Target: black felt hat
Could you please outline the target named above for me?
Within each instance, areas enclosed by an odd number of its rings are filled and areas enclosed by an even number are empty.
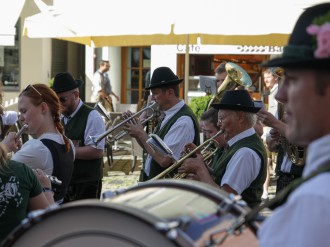
[[[287,46],[284,47],[283,54],[280,58],[276,58],[263,64],[264,67],[305,68],[320,69],[330,69],[330,3],[324,3],[307,8],[301,15],[298,20],[291,35]]]
[[[242,111],[247,112],[256,113],[262,108],[260,107],[255,107],[255,105],[247,90],[228,90],[230,91],[225,91],[221,101],[217,104],[210,105],[216,109],[222,109],[238,111]]]
[[[152,75],[149,86],[145,88],[147,90],[155,88],[159,88],[178,84],[182,82],[183,80],[184,79],[179,79],[173,72],[170,68],[166,67],[160,67],[156,69],[155,69]]]
[[[56,93],[66,92],[79,87],[79,86],[83,84],[84,83],[80,80],[75,80],[70,73],[65,72],[63,73],[58,73],[54,78],[54,80],[52,88]]]

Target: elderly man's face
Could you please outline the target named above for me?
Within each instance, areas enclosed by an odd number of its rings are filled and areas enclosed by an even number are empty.
[[[224,136],[226,140],[229,140],[239,133],[237,133],[237,131],[239,123],[238,120],[238,113],[237,111],[227,110],[219,110],[218,113],[218,125],[222,131],[223,129],[224,131]]]

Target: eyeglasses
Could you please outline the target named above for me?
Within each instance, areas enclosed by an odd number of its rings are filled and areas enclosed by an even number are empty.
[[[59,101],[62,103],[65,103],[72,94],[74,94],[74,91],[72,92],[68,95],[59,97]]]
[[[31,84],[30,84],[21,92],[23,93],[27,91],[31,88],[41,97],[44,102],[45,102],[43,95]]]

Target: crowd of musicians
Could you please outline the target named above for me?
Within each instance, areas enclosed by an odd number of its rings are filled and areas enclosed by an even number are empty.
[[[146,183],[163,178],[194,180],[219,188],[245,202],[248,208],[257,210],[265,205],[275,211],[261,224],[258,236],[260,246],[321,246],[330,246],[330,238],[326,233],[330,222],[329,215],[330,195],[327,189],[329,182],[330,113],[327,108],[330,104],[330,4],[326,3],[309,8],[300,17],[282,56],[264,63],[263,77],[269,90],[268,108],[254,100],[250,92],[251,80],[243,68],[233,63],[222,63],[215,69],[217,90],[199,120],[179,94],[180,83],[184,80],[167,67],[158,67],[153,72],[149,84],[145,89],[150,91],[149,103],[156,102],[154,110],[159,112],[152,132],[161,139],[160,148],[172,151],[165,153],[151,145],[148,121],[142,121],[146,114],[137,115],[129,111],[122,114],[123,130],[138,142],[145,154],[139,180]],[[31,137],[22,143],[21,137],[8,129],[5,109],[1,109],[1,118],[0,173],[0,240],[4,240],[20,223],[30,211],[46,208],[53,204],[60,205],[83,199],[99,199],[102,188],[103,164],[103,155],[106,137],[95,142],[92,137],[102,136],[106,131],[106,125],[100,113],[80,100],[79,91],[82,81],[75,80],[68,72],[56,74],[52,85],[40,84],[28,85],[18,96],[19,126],[26,125],[25,133]],[[275,171],[277,180],[275,200],[262,203],[262,196],[267,189],[271,166],[274,161],[276,165]],[[100,84],[100,93],[104,88]]]

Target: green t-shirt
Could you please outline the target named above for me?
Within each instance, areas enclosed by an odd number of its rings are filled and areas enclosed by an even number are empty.
[[[21,221],[27,216],[29,204],[29,198],[34,197],[42,193],[42,188],[36,176],[31,169],[22,163],[10,160],[8,166],[3,168],[3,170],[0,170],[0,204],[0,242],[15,228],[20,225]]]

